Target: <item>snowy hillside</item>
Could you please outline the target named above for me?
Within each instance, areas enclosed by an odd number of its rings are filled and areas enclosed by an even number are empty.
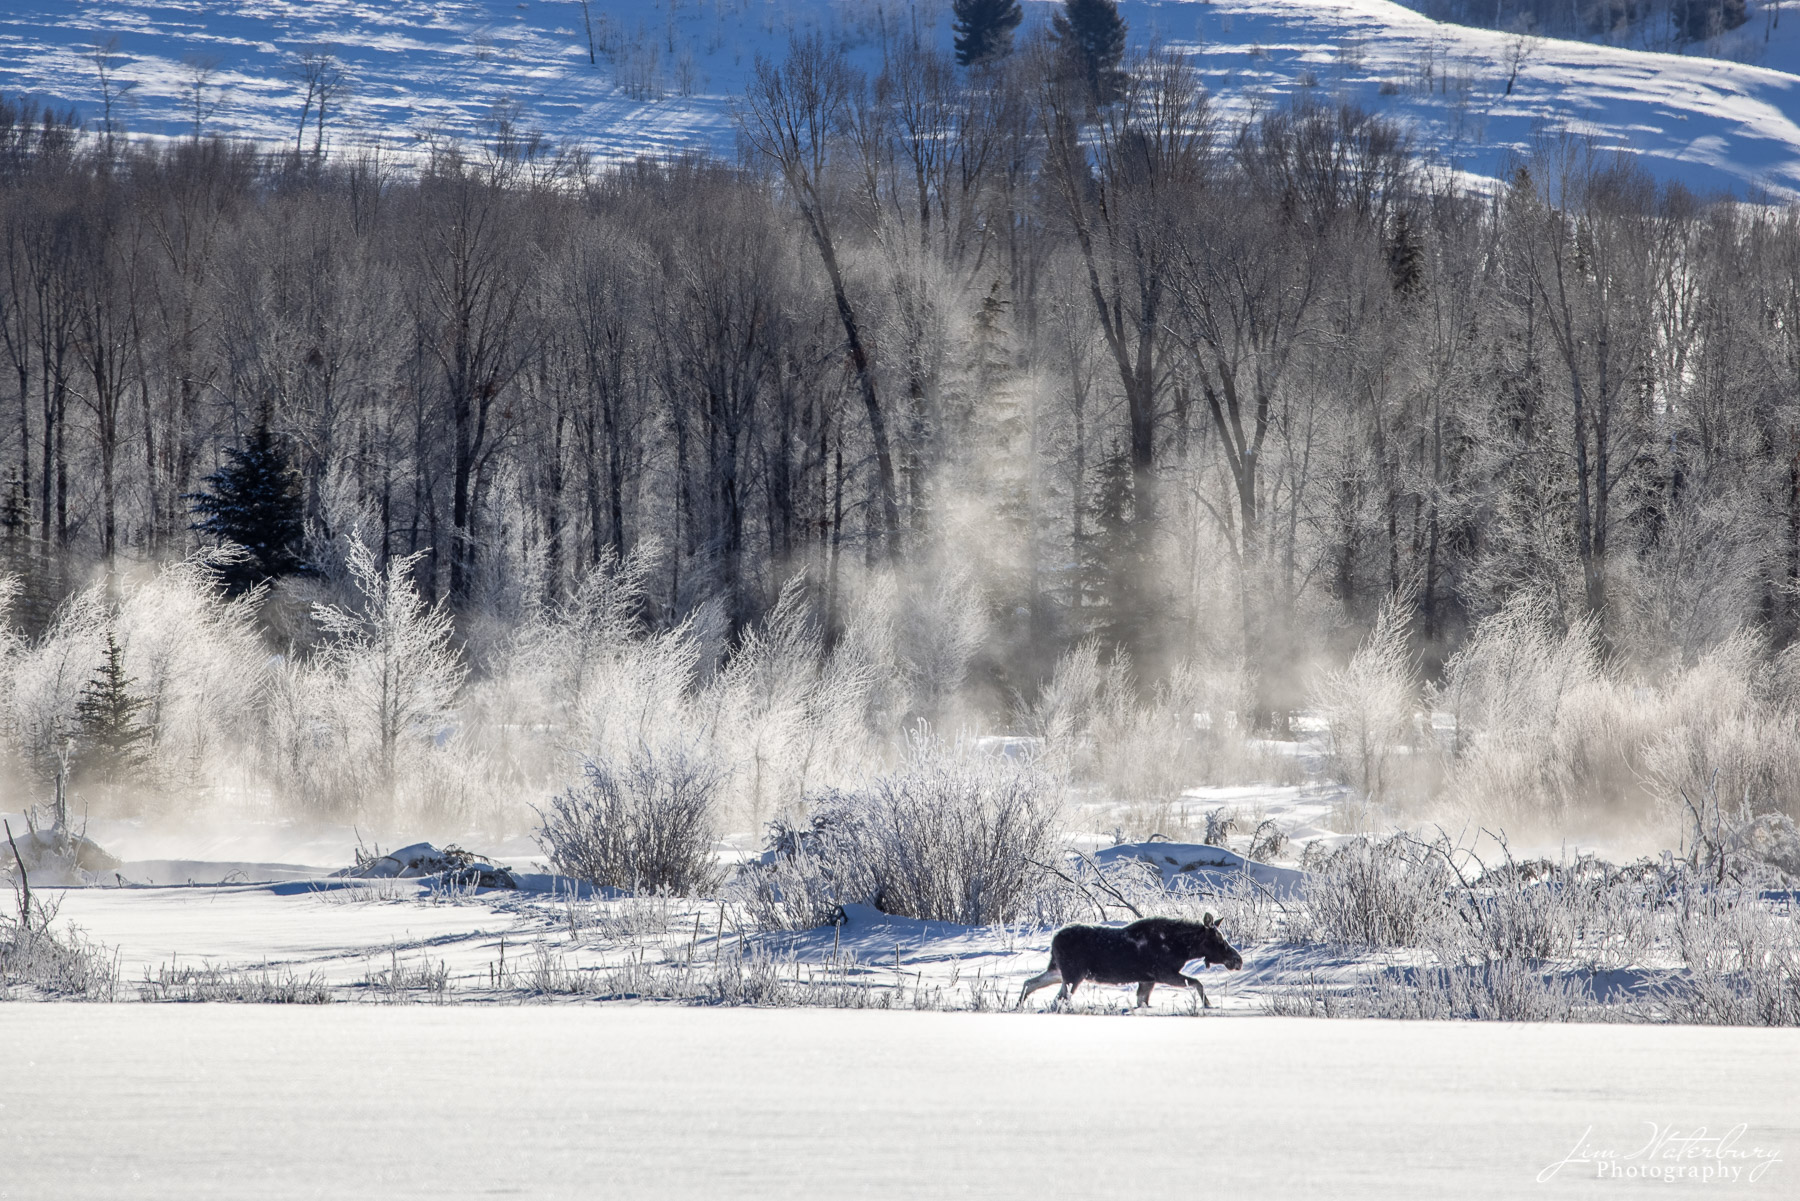
[[[512,114],[517,125],[614,155],[702,146],[730,154],[734,141],[730,111],[759,54],[780,54],[791,33],[819,29],[842,41],[865,67],[878,66],[883,42],[915,27],[948,48],[948,4],[904,8],[873,0],[592,0],[593,66],[582,5],[574,0],[473,0],[425,5],[379,0],[245,0],[233,4],[140,0],[78,5],[68,0],[14,0],[0,16],[0,89],[76,105],[89,121],[102,115],[98,45],[123,98],[117,117],[133,131],[175,135],[201,126],[277,142],[295,140],[303,106],[302,56],[330,51],[347,76],[348,89],[328,110],[325,137],[332,145],[378,142],[400,150],[432,137],[479,137],[497,113]],[[1541,128],[1575,127],[1643,154],[1657,174],[1703,190],[1800,192],[1800,77],[1770,67],[1573,42],[1536,40],[1436,22],[1387,0],[1122,0],[1133,39],[1190,50],[1227,111],[1238,111],[1312,87],[1413,122],[1420,144],[1459,168],[1490,175]],[[1760,54],[1764,62],[1794,64],[1779,38]],[[1049,5],[1032,0],[1027,24],[1044,20]]]

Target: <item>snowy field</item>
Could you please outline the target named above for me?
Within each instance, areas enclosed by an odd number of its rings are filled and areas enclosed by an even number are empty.
[[[10,1082],[0,1109],[0,1196],[9,1198],[420,1197],[515,1195],[597,1198],[1109,1197],[1186,1194],[1232,1198],[1474,1198],[1711,1195],[1794,1197],[1800,1130],[1791,1074],[1800,1046],[1796,1031],[1306,1021],[1297,1019],[1118,1021],[1066,1016],[558,1007],[503,1008],[12,1006],[0,1010]],[[1737,1178],[1662,1180],[1662,1172],[1712,1167]]]
[[[551,874],[530,835],[484,840],[476,831],[456,840],[514,871],[519,890],[447,887],[435,879],[344,879],[358,845],[352,828],[238,820],[190,826],[113,819],[90,823],[88,833],[123,862],[81,887],[59,888],[39,875],[38,894],[56,899],[58,928],[74,928],[117,963],[120,1000],[260,999],[268,992],[342,1001],[507,1004],[532,1000],[627,1002],[648,998],[705,1003],[994,1010],[1012,1007],[1024,981],[1045,969],[1052,929],[1038,926],[968,926],[887,914],[861,904],[844,905],[842,924],[795,931],[766,928],[733,889],[703,899],[602,893]],[[1296,858],[1305,845],[1343,846],[1344,792],[1335,786],[1256,786],[1192,788],[1164,807],[1169,830],[1192,830],[1192,840],[1113,844],[1113,807],[1082,806],[1070,843],[1107,871],[1144,859],[1176,899],[1174,914],[1216,905],[1182,888],[1228,894],[1226,937],[1245,957],[1241,973],[1210,969],[1201,978],[1217,1013],[1262,1015],[1301,982],[1341,990],[1401,963],[1389,952],[1343,950],[1281,938],[1274,922],[1305,888]],[[1679,965],[1659,960],[1577,972],[1603,1003],[1639,994]],[[1089,984],[1075,1001],[1081,1013],[1127,1013],[1134,1003],[1131,987]],[[1236,811],[1242,826],[1224,848],[1197,845],[1207,811]],[[1263,822],[1277,826],[1287,838],[1282,856],[1267,864],[1243,858]],[[1624,860],[1624,847],[1526,844],[1513,850],[1561,861],[1594,850]],[[1154,991],[1150,1013],[1175,1016],[1196,1013],[1198,997],[1164,987]],[[746,849],[720,852],[727,861],[752,854],[757,840],[747,833],[729,841]],[[1129,921],[1128,910],[1099,895],[1111,920]],[[1049,989],[1031,998],[1033,1010],[1051,1003]],[[24,814],[9,814],[14,830],[25,829]]]
[[[78,106],[89,121],[100,116],[99,46],[121,96],[116,119],[137,132],[175,136],[193,130],[197,99],[204,129],[294,145],[302,112],[301,55],[331,49],[348,80],[327,122],[326,143],[336,147],[377,144],[405,153],[435,139],[484,137],[495,115],[611,156],[700,148],[735,153],[732,111],[759,54],[780,56],[792,34],[823,31],[867,70],[879,70],[883,46],[913,27],[947,50],[951,39],[947,4],[893,5],[874,0],[594,0],[596,62],[590,65],[582,8],[574,2],[475,0],[426,5],[338,0],[248,0],[231,4],[130,0],[78,5],[66,0],[12,0],[0,14],[0,89]],[[1133,41],[1190,51],[1224,112],[1241,115],[1301,92],[1347,99],[1407,122],[1420,145],[1449,167],[1491,177],[1541,130],[1575,129],[1641,154],[1656,174],[1702,191],[1800,193],[1800,24],[1753,44],[1758,64],[1556,40],[1521,41],[1507,34],[1439,23],[1386,0],[1122,0]],[[1045,20],[1046,0],[1027,0],[1028,24]],[[1751,31],[1764,29],[1762,6],[1752,5]]]
[[[1011,1006],[1025,980],[1045,969],[1051,929],[1023,926],[972,927],[892,915],[851,903],[841,925],[795,932],[759,929],[748,911],[730,900],[602,894],[547,872],[540,848],[526,835],[485,842],[477,833],[459,840],[514,870],[520,890],[445,888],[433,879],[342,879],[358,845],[352,828],[238,820],[198,826],[101,819],[85,829],[121,862],[85,887],[59,888],[39,874],[38,893],[55,899],[58,928],[74,927],[118,963],[121,1000],[178,1000],[194,972],[295,986],[341,1001],[513,1002],[523,997],[615,1001],[650,996],[704,1001],[721,976],[752,991],[729,1000],[757,1004],[763,987],[773,1003],[834,1004],[818,986],[852,989],[860,1006],[994,1009]],[[1226,930],[1247,959],[1242,973],[1207,972],[1208,997],[1222,1012],[1263,1013],[1267,991],[1304,973],[1345,981],[1377,964],[1365,957],[1324,955]],[[1348,837],[1325,828],[1341,789],[1254,786],[1192,789],[1170,805],[1167,816],[1192,827],[1202,812],[1225,805],[1280,823],[1295,848],[1310,839],[1334,846]],[[1273,897],[1292,897],[1302,874],[1289,867],[1248,864],[1230,851],[1179,843],[1123,844],[1098,829],[1075,837],[1104,868],[1146,855],[1171,884],[1199,860],[1217,860],[1226,878],[1245,871]],[[1126,1012],[1134,1001],[1130,987],[1089,986],[1077,1007],[1090,1012]],[[1162,987],[1152,997],[1156,1013],[1191,1014],[1196,999]],[[1087,812],[1084,823],[1103,828],[1115,815],[1105,806]],[[1185,875],[1229,886],[1202,866]],[[15,831],[26,828],[25,814],[5,814]],[[1051,1001],[1048,990],[1032,998],[1033,1009]],[[1107,916],[1129,920],[1116,906]]]

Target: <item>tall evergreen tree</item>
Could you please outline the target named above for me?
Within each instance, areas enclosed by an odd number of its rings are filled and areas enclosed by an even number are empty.
[[[1115,441],[1108,456],[1100,463],[1089,513],[1091,520],[1076,551],[1080,579],[1078,604],[1086,611],[1077,617],[1085,628],[1112,648],[1134,648],[1139,641],[1144,616],[1140,596],[1142,572],[1138,524],[1132,519],[1133,478],[1129,454]]]
[[[124,672],[122,651],[111,631],[107,636],[107,658],[84,687],[75,707],[78,724],[76,744],[76,767],[80,775],[112,786],[146,763],[152,729],[139,717],[150,701],[131,690],[135,681]]]
[[[1387,260],[1393,288],[1396,292],[1409,296],[1419,293],[1424,287],[1424,246],[1405,209],[1400,209],[1396,216],[1392,236],[1387,247]]]
[[[1108,104],[1118,97],[1126,75],[1120,67],[1125,49],[1127,28],[1113,0],[1064,0],[1063,11],[1052,17],[1053,38],[1065,56],[1071,70],[1086,83],[1096,106]]]
[[[1027,647],[1032,632],[1028,624],[1038,597],[1033,574],[1038,557],[1033,537],[1032,475],[1035,458],[1027,384],[1021,380],[1014,361],[1001,280],[996,280],[975,314],[971,368],[974,397],[965,442],[975,457],[969,465],[972,478],[978,480],[985,524],[993,539],[987,578],[998,593],[1030,604],[1005,606],[996,616],[996,632],[1005,646]]]
[[[1013,33],[1022,20],[1022,11],[1018,0],[953,0],[956,60],[960,65],[969,66],[997,60],[1011,54]]]
[[[227,451],[229,462],[205,478],[206,490],[188,496],[192,512],[201,518],[190,527],[245,550],[247,557],[226,566],[223,581],[232,592],[240,592],[267,580],[289,575],[310,574],[312,569],[303,555],[304,505],[300,476],[264,420],[259,421],[246,447]]]

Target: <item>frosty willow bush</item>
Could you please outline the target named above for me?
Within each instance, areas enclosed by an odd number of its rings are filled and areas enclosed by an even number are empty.
[[[1342,946],[1374,948],[1415,946],[1442,929],[1451,912],[1445,892],[1454,881],[1451,871],[1435,853],[1398,835],[1381,841],[1357,837],[1322,857],[1306,880],[1305,897],[1307,924],[1301,938]]]
[[[678,746],[658,751],[642,745],[629,755],[586,761],[583,780],[550,800],[539,839],[557,872],[600,886],[639,890],[666,890],[686,896],[716,889],[723,875],[712,855],[715,814],[723,780],[720,770],[692,749]]]
[[[447,609],[425,603],[411,579],[418,556],[392,558],[383,566],[372,549],[353,534],[345,560],[349,596],[342,603],[313,605],[313,619],[321,641],[312,654],[272,658],[262,674],[260,749],[265,776],[284,794],[312,812],[368,818],[442,821],[466,816],[473,803],[463,790],[481,779],[478,762],[458,740],[458,709],[468,671]]]
[[[381,569],[372,549],[353,537],[345,565],[359,597],[357,606],[316,605],[313,616],[329,642],[314,664],[317,697],[335,724],[342,744],[354,748],[364,777],[374,789],[392,799],[402,756],[430,744],[451,719],[451,712],[468,670],[453,642],[454,628],[447,610],[426,605],[410,578],[421,554],[394,559]]]
[[[831,792],[814,799],[807,828],[775,825],[767,866],[751,876],[752,906],[767,924],[803,929],[827,919],[831,905],[864,901],[896,915],[969,924],[1012,922],[1030,913],[1052,865],[1062,854],[1059,806],[1051,780],[1035,766],[923,736],[913,741],[901,766],[857,788]]]
[[[1411,597],[1400,593],[1384,601],[1374,627],[1345,668],[1326,673],[1313,699],[1329,725],[1331,761],[1342,779],[1373,798],[1385,795],[1391,786],[1394,756],[1412,748],[1414,717],[1419,707],[1420,684],[1414,654],[1410,645]]]
[[[128,793],[183,790],[193,794],[245,783],[235,751],[258,733],[257,710],[265,657],[255,625],[256,597],[231,599],[218,583],[216,555],[201,554],[120,583],[113,591],[100,583],[68,598],[39,637],[28,640],[9,630],[0,645],[0,732],[25,771],[42,782],[67,769],[80,739],[79,700],[107,657],[109,636],[120,649],[131,692],[141,703],[149,734],[141,767]]]
[[[1254,768],[1247,753],[1247,715],[1251,709],[1252,682],[1240,661],[1206,664],[1190,660],[1177,661],[1152,688],[1144,689],[1126,654],[1116,653],[1103,663],[1099,642],[1088,638],[1062,656],[1034,702],[1016,717],[1020,726],[1043,740],[1042,767],[1073,784],[1093,789],[1109,799],[1139,806],[1165,804],[1194,785],[1233,783],[1249,777]]]
[[[1723,887],[1673,857],[1617,867],[1586,857],[1569,864],[1511,861],[1480,873],[1474,856],[1441,840],[1432,844],[1397,838],[1382,844],[1357,839],[1321,861],[1306,888],[1299,922],[1289,915],[1288,938],[1357,948],[1384,947],[1392,957],[1383,970],[1333,984],[1315,978],[1271,991],[1268,1004],[1277,1013],[1356,1017],[1498,1020],[1641,1020],[1704,1024],[1800,1026],[1800,929],[1789,890],[1764,890],[1767,880]],[[1644,980],[1637,990],[1596,992],[1596,974],[1622,970]]]
[[[1559,822],[1572,816],[1623,819],[1692,834],[1696,814],[1711,813],[1742,828],[1792,807],[1800,791],[1800,655],[1791,649],[1770,657],[1759,634],[1739,630],[1691,663],[1654,672],[1603,655],[1596,622],[1586,617],[1565,625],[1548,596],[1526,592],[1479,624],[1463,648],[1450,659],[1434,699],[1454,722],[1454,734],[1445,750],[1445,794],[1468,814],[1517,826]]]

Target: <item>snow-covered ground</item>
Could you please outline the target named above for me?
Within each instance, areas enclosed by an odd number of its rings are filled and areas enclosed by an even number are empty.
[[[341,874],[366,847],[354,828],[216,818],[191,825],[112,819],[82,827],[120,865],[92,876],[92,887],[38,890],[59,899],[59,918],[117,957],[123,999],[169,997],[153,984],[194,968],[313,983],[340,1000],[516,1001],[522,996],[615,1001],[649,996],[690,999],[705,995],[724,966],[735,981],[747,969],[769,984],[809,993],[774,1002],[822,1004],[814,985],[846,986],[878,1006],[993,1008],[1011,1005],[1025,979],[1045,969],[1051,930],[1031,927],[968,927],[895,916],[850,904],[844,925],[796,933],[756,931],[742,906],[728,902],[601,895],[548,873],[543,854],[530,836],[447,838],[514,872],[525,886],[518,891],[449,888],[421,879],[345,879]],[[1304,873],[1295,869],[1309,842],[1330,849],[1354,837],[1344,789],[1317,784],[1192,788],[1166,806],[1174,837],[1113,845],[1114,805],[1089,804],[1077,824],[1095,830],[1072,841],[1101,868],[1143,859],[1171,886],[1244,894],[1276,910],[1302,893]],[[1390,957],[1336,955],[1228,924],[1224,934],[1245,955],[1242,973],[1206,972],[1207,994],[1221,1013],[1258,1014],[1302,979],[1342,986],[1389,966]],[[1077,1007],[1092,1012],[1125,1012],[1133,1003],[1131,988],[1087,985]],[[1209,813],[1235,813],[1236,829],[1221,847],[1198,845]],[[1191,1014],[1195,999],[1162,987],[1153,996],[1154,1013]],[[1287,836],[1279,852],[1245,860],[1265,822]],[[1600,992],[1640,988],[1658,970],[1593,981]],[[1518,846],[1520,855],[1616,852],[1618,848]],[[1129,911],[1098,895],[1110,920],[1129,921]],[[25,830],[24,814],[8,814],[13,829]],[[750,847],[758,840],[746,833],[730,842]]]
[[[529,1196],[603,1198],[1122,1197],[1190,1194],[1231,1198],[1497,1198],[1677,1194],[1660,1176],[1669,1169],[1737,1168],[1736,1180],[1676,1179],[1680,1195],[1794,1196],[1800,1133],[1791,1077],[1798,1036],[1791,1030],[1321,1022],[1265,1018],[1171,1022],[1007,1015],[682,1009],[119,1006],[25,1006],[0,1009],[9,1084],[0,1102],[0,1195],[25,1199]]]
[[[731,110],[760,54],[780,56],[791,34],[819,30],[844,44],[864,68],[878,67],[884,43],[915,27],[948,48],[948,5],[931,0],[909,6],[870,0],[592,0],[598,63],[590,65],[581,5],[571,0],[463,0],[425,5],[387,0],[242,0],[229,4],[185,0],[13,0],[0,11],[0,89],[77,105],[89,121],[101,115],[96,47],[105,47],[124,125],[141,132],[176,136],[193,129],[197,98],[204,128],[294,144],[305,92],[296,72],[300,55],[329,46],[347,71],[350,87],[328,114],[326,140],[336,147],[375,142],[403,151],[435,137],[483,137],[494,114],[613,156],[702,147],[729,154],[735,149]],[[1525,43],[1509,34],[1442,24],[1386,0],[1121,0],[1133,38],[1191,52],[1223,109],[1238,115],[1302,91],[1350,99],[1413,124],[1419,144],[1449,166],[1490,177],[1541,131],[1573,127],[1640,154],[1656,174],[1704,192],[1766,188],[1785,196],[1800,194],[1800,63],[1800,21],[1791,20],[1754,49],[1758,64],[1550,39]],[[1045,20],[1049,0],[1027,0],[1028,23]]]
[[[965,927],[898,917],[853,905],[846,925],[796,933],[742,932],[741,914],[711,901],[668,901],[634,898],[573,900],[565,893],[492,891],[445,897],[418,880],[355,882],[315,878],[272,883],[73,889],[62,891],[59,917],[117,954],[124,999],[137,998],[147,982],[186,968],[213,968],[319,981],[338,999],[510,1001],[526,995],[584,1000],[628,1000],[647,991],[638,968],[660,973],[659,995],[691,982],[700,990],[723,962],[754,963],[779,984],[840,980],[869,992],[877,1004],[999,1007],[1016,998],[1021,982],[1046,966],[1049,930]],[[1255,994],[1235,994],[1217,970],[1207,977],[1214,1005],[1259,1012]],[[1087,1006],[1118,1011],[1131,1006],[1130,989],[1089,987]],[[1159,990],[1160,1011],[1186,1013],[1193,1005],[1172,990]],[[396,973],[417,983],[439,973],[439,985],[391,989]]]
[[[526,873],[520,891],[447,889],[428,879],[344,879],[321,867],[236,863],[224,882],[135,884],[38,891],[57,899],[59,929],[73,927],[117,962],[120,1000],[239,999],[302,986],[321,1000],[482,1004],[663,1001],[776,1005],[999,1010],[1015,1006],[1023,983],[1046,968],[1052,929],[1030,925],[973,927],[885,914],[865,905],[845,904],[842,924],[795,932],[757,930],[740,901],[595,894],[566,880]],[[1404,952],[1345,952],[1288,941],[1273,926],[1273,914],[1301,895],[1303,872],[1252,862],[1221,848],[1157,841],[1102,849],[1091,858],[1105,867],[1143,858],[1169,882],[1264,901],[1262,912],[1228,907],[1223,932],[1245,959],[1240,973],[1211,968],[1200,976],[1214,1014],[1260,1016],[1300,985],[1340,990],[1415,960]],[[1133,987],[1086,984],[1073,1002],[1078,1012],[1174,1017],[1200,1013],[1198,997],[1170,988],[1155,989],[1149,1010],[1134,1010]],[[1602,1002],[1639,994],[1675,966],[1661,963],[1581,975]],[[1115,923],[1131,920],[1126,907],[1092,892]],[[185,861],[198,878],[218,881],[222,865]],[[1220,904],[1188,893],[1179,913]],[[1054,993],[1045,990],[1028,1002],[1032,1011],[1050,1007]]]
[[[1203,973],[1213,1008],[1161,987],[1148,1010],[1133,1010],[1130,987],[1086,985],[1070,1013],[1053,1011],[1048,990],[1011,1013],[1021,982],[1045,968],[1050,931],[916,921],[848,904],[843,924],[794,933],[747,930],[741,905],[571,892],[527,871],[528,889],[459,891],[420,880],[331,875],[356,851],[353,832],[238,823],[229,833],[110,823],[89,828],[124,859],[112,885],[58,890],[60,917],[117,955],[122,1000],[167,1000],[255,981],[356,1005],[0,1005],[9,1087],[0,1101],[0,1197],[444,1196],[773,1197],[1125,1195],[1183,1189],[1262,1197],[1598,1195],[1661,1184],[1669,1168],[1738,1170],[1729,1187],[1750,1196],[1791,1196],[1800,1120],[1791,1103],[1795,1030],[1618,1025],[1322,1021],[1267,1016],[1269,999],[1303,979],[1338,986],[1394,961],[1225,931],[1244,953],[1244,971]],[[1154,840],[1095,851],[1094,859],[1148,858],[1166,879],[1203,876],[1216,888],[1241,872],[1277,904],[1298,873],[1249,863],[1221,848]],[[1178,805],[1266,815],[1292,834],[1342,839],[1329,790],[1267,787],[1191,790]],[[1642,984],[1642,972],[1595,973],[1596,994]],[[149,865],[173,865],[199,882],[138,883]]]
[[[736,960],[780,984],[844,983],[871,995],[877,1004],[991,1008],[1010,1004],[1025,979],[1045,969],[1050,929],[971,927],[899,917],[850,904],[846,924],[797,933],[746,931],[742,909],[720,901],[598,896],[547,872],[536,845],[525,836],[467,845],[520,874],[521,890],[451,889],[420,879],[347,879],[338,875],[358,852],[354,830],[238,820],[190,827],[106,819],[82,828],[121,863],[86,887],[38,890],[58,899],[59,918],[117,957],[124,999],[161,995],[146,983],[197,967],[317,982],[338,999],[494,1001],[547,990],[560,998],[616,1000],[641,995],[686,995]],[[1295,895],[1301,874],[1290,867],[1249,863],[1229,849],[1159,841],[1100,848],[1096,861],[1145,858],[1170,881],[1182,878],[1217,889],[1243,874],[1277,897]],[[1286,829],[1339,841],[1307,821],[1325,821],[1331,795],[1315,788],[1194,789],[1177,803],[1200,812],[1223,805],[1274,818]],[[1243,974],[1207,973],[1208,996],[1223,1010],[1263,1012],[1263,986],[1287,980],[1293,947],[1257,948],[1227,929],[1248,963]],[[1131,988],[1089,985],[1081,1008],[1117,1012],[1131,1007]],[[1153,1008],[1165,1013],[1191,1013],[1193,998],[1159,988]],[[1307,958],[1303,970],[1340,977],[1368,964],[1326,965]],[[9,814],[14,830],[25,829],[24,814]],[[1248,850],[1248,827],[1231,841]],[[1120,906],[1107,916],[1129,920]]]

